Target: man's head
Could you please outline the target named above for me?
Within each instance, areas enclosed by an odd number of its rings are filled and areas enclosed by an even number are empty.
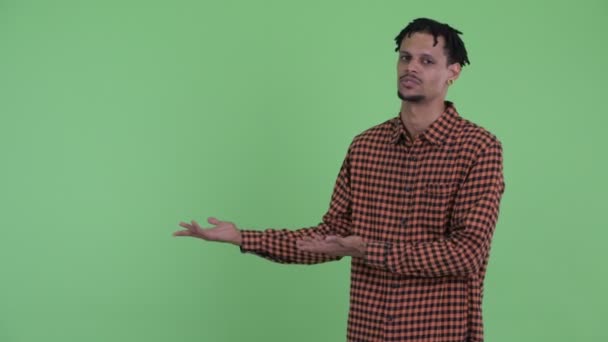
[[[461,32],[445,24],[426,18],[418,18],[409,23],[399,34],[395,39],[397,46],[396,50],[399,55],[397,66],[398,80],[398,95],[403,101],[418,102],[424,102],[436,100],[439,98],[444,99],[449,85],[458,78],[462,67],[466,64],[470,64],[464,44],[459,36]]]

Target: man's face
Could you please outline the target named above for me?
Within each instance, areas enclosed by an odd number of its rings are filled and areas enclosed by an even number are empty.
[[[398,95],[403,101],[418,102],[425,102],[439,98],[444,99],[447,91],[447,83],[450,79],[454,80],[458,77],[460,70],[460,66],[457,62],[450,65],[447,64],[447,57],[444,50],[445,39],[440,36],[437,39],[437,43],[434,47],[434,39],[433,35],[427,33],[417,32],[408,37],[406,36],[402,41],[399,50],[399,57],[397,65],[398,79]]]

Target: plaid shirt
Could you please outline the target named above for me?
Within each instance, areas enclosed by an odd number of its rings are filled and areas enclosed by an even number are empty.
[[[295,230],[284,229],[242,230],[241,252],[249,252],[280,263],[312,264],[341,259],[325,255],[298,251],[295,241],[313,233],[321,235],[360,235],[367,245],[364,258],[351,258],[351,280],[347,338],[352,342],[384,341],[483,342],[482,302],[483,286],[492,238],[499,211],[499,205],[504,190],[501,143],[496,137],[481,127],[459,116],[453,104],[446,100],[446,111],[412,142],[399,116],[392,118],[357,135],[351,143],[338,175],[328,211],[317,226]]]

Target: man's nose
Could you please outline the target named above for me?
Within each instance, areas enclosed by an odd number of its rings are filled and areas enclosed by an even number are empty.
[[[407,73],[417,73],[420,69],[420,65],[415,60],[411,60],[406,63],[405,69]]]

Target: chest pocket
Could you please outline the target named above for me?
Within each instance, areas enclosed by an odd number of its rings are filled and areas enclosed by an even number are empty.
[[[420,197],[420,203],[421,215],[420,219],[422,224],[436,231],[445,232],[448,227],[459,184],[455,182],[428,182],[423,185]]]

